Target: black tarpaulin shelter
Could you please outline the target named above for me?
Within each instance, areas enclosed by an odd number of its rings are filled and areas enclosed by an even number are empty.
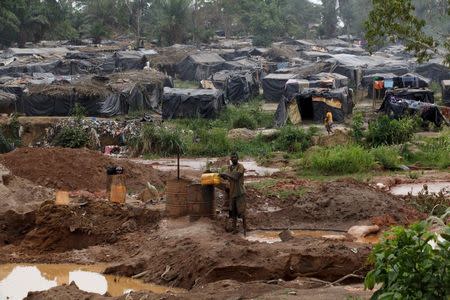
[[[450,107],[450,80],[444,80],[441,82],[442,90],[442,98],[445,105]]]
[[[199,81],[207,79],[208,77],[217,72],[223,70],[223,66],[226,61],[216,53],[200,53],[196,54],[190,55],[177,64],[176,68],[178,76],[181,80],[195,81]]]
[[[231,103],[236,104],[247,101],[252,97],[258,95],[259,91],[259,86],[254,77],[252,73],[248,71],[233,71],[225,70],[214,74],[210,78],[215,88],[220,89],[224,91],[224,95],[226,100]]]
[[[225,103],[223,92],[219,90],[197,89],[187,89],[165,88],[164,89],[162,104],[162,115],[163,119],[186,118],[207,118],[209,119],[216,118],[224,107]]]
[[[311,120],[317,123],[322,123],[328,110],[332,113],[334,122],[344,122],[346,116],[352,113],[353,109],[353,103],[351,91],[346,87],[338,89],[327,89],[307,88],[302,90],[296,94],[292,95],[292,91],[286,90],[286,95],[279,104],[276,112],[275,119],[276,126],[280,127],[285,125],[289,118],[294,125],[306,120]]]
[[[261,82],[262,84],[264,98],[269,101],[274,102],[279,102],[282,98],[286,82],[290,79],[298,78],[296,74],[283,74],[273,73],[264,77]]]
[[[425,102],[418,101],[405,99],[394,95],[391,93],[387,93],[381,106],[379,110],[381,112],[383,112],[392,118],[398,119],[410,115],[418,115],[425,121],[433,122],[436,126],[440,127],[445,120],[444,116],[442,114],[437,105]]]
[[[428,89],[416,89],[402,88],[400,89],[396,89],[386,92],[386,96],[392,95],[396,97],[404,99],[411,100],[428,103],[434,103],[434,92]]]
[[[0,91],[0,112],[3,113],[11,113],[15,112],[16,108],[17,96],[14,94],[2,91],[1,89]]]
[[[420,65],[415,68],[414,72],[423,76],[426,78],[430,78],[432,81],[439,82],[450,78],[450,68],[446,67],[441,61],[434,59],[436,60],[431,60],[430,62],[423,64]]]
[[[349,81],[348,77],[345,76],[337,73],[327,73],[323,72],[313,75],[307,76],[306,79],[308,79],[310,88],[311,87],[324,88],[328,88],[333,89],[340,88],[348,86]]]

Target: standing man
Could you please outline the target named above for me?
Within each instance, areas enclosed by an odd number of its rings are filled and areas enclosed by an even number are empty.
[[[231,164],[228,168],[228,172],[220,175],[221,177],[229,182],[229,214],[233,221],[233,233],[237,233],[237,218],[242,218],[243,222],[244,235],[246,235],[246,220],[245,216],[246,210],[246,204],[244,182],[244,175],[245,169],[243,165],[238,162],[239,158],[237,153],[232,153],[230,157]]]
[[[332,129],[333,123],[333,116],[331,112],[329,111],[327,111],[326,116],[324,121],[325,123],[325,127],[326,129],[328,134],[332,134],[333,133]]]

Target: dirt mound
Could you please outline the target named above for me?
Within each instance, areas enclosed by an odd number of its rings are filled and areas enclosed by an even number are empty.
[[[86,190],[92,192],[106,190],[106,166],[119,165],[125,169],[125,174],[127,187],[132,191],[139,191],[145,187],[148,182],[157,187],[162,187],[165,174],[150,167],[136,164],[125,160],[117,160],[87,149],[51,148],[21,148],[0,157],[0,161],[11,170],[12,174],[29,180],[36,184],[56,189],[67,190]]]
[[[3,237],[3,244],[15,243],[30,252],[61,252],[74,249],[82,249],[94,245],[117,242],[119,236],[125,233],[132,232],[142,228],[155,227],[155,223],[160,219],[160,212],[128,206],[123,206],[105,201],[89,201],[80,204],[67,206],[58,206],[49,201],[42,204],[38,210],[28,214],[27,219],[21,215],[8,212],[2,216],[3,222],[0,233]]]
[[[146,239],[135,243],[131,248],[140,250],[138,255],[124,260],[118,264],[106,269],[104,273],[126,276],[140,275],[144,281],[169,286],[180,287],[188,289],[223,280],[233,280],[241,282],[248,282],[260,280],[275,280],[279,278],[286,280],[292,280],[298,277],[309,276],[329,280],[334,280],[362,268],[370,250],[369,246],[360,244],[313,239],[312,238],[298,239],[285,243],[270,244],[246,241],[239,237],[225,233],[220,226],[199,222],[191,224],[178,224],[179,228],[165,228],[164,224],[160,224],[159,230]],[[352,252],[351,248],[357,248],[356,253]]]
[[[42,202],[53,199],[54,197],[54,191],[50,189],[40,186],[34,184],[30,181],[16,176],[10,176],[8,180],[3,182],[3,184],[0,183],[0,213],[12,210],[21,213],[29,212],[37,209]]]
[[[274,212],[266,212],[250,215],[249,222],[252,226],[259,228],[272,228],[303,227],[315,229],[337,229],[346,230],[353,225],[366,223],[370,223],[372,218],[380,216],[392,216],[393,220],[398,224],[408,224],[421,218],[421,216],[416,210],[406,205],[404,200],[356,181],[350,180],[342,180],[338,181],[322,183],[304,195],[299,197],[290,207],[285,207],[281,210]]]
[[[60,299],[64,299],[68,300],[83,299],[100,300],[109,299],[113,299],[113,298],[93,293],[90,293],[79,290],[76,284],[72,282],[70,285],[64,285],[55,287],[47,291],[30,292],[24,300],[37,300]]]

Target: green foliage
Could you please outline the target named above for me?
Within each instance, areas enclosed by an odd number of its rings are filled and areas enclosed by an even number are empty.
[[[450,167],[450,136],[445,131],[440,137],[436,138],[432,138],[424,139],[423,142],[419,143],[418,144],[419,151],[412,153],[407,151],[403,153],[405,157],[409,162],[419,164],[423,166],[437,168],[445,169]]]
[[[236,114],[232,116],[231,123],[231,127],[234,128],[242,128],[255,129],[259,126],[258,125],[255,119],[251,115],[244,111],[241,111]]]
[[[311,144],[311,139],[315,132],[313,128],[305,132],[303,129],[292,126],[286,126],[281,128],[280,132],[277,138],[274,142],[274,149],[279,151],[296,152],[302,152],[306,150]]]
[[[227,137],[227,130],[222,128],[213,128],[207,129],[205,128],[201,128],[195,131],[193,140],[188,146],[187,154],[194,156],[205,156],[209,157],[220,156],[225,156],[229,154],[231,150],[231,145]]]
[[[53,145],[56,146],[70,148],[81,148],[87,145],[89,141],[89,137],[85,130],[80,126],[64,126],[60,131],[55,137],[53,141]]]
[[[430,215],[439,216],[443,215],[450,206],[450,198],[448,197],[448,193],[444,189],[436,193],[429,191],[427,186],[428,185],[424,184],[423,189],[419,192],[417,196],[408,195],[408,200],[410,205],[416,208],[417,210]]]
[[[446,226],[441,235],[443,240],[439,240],[436,234],[429,232],[429,227],[426,222],[421,222],[408,228],[396,227],[389,232],[385,233],[385,237],[379,244],[375,245],[368,261],[374,264],[374,269],[369,272],[365,279],[365,287],[372,290],[377,283],[382,285],[374,294],[371,299],[448,299],[450,293],[450,226]],[[434,249],[430,243],[437,245]]]
[[[366,30],[366,38],[371,49],[384,44],[388,41],[393,42],[402,41],[405,45],[407,50],[414,52],[420,62],[431,59],[433,54],[437,52],[440,46],[444,46],[447,50],[446,57],[446,63],[450,65],[450,44],[447,40],[449,36],[447,30],[436,39],[431,35],[426,33],[427,22],[416,15],[416,8],[411,0],[372,0],[373,6],[373,10],[370,12],[369,17],[365,24]],[[448,14],[450,13],[448,1],[437,1],[442,3],[444,8],[439,11],[435,11],[426,19],[430,20],[442,18],[448,22]],[[422,7],[423,11],[431,11],[436,8],[436,1],[434,1],[427,7],[427,0],[416,1],[416,3],[424,5]],[[438,43],[443,40],[443,44]]]
[[[382,145],[388,145],[401,144],[407,142],[411,140],[415,131],[417,127],[417,119],[407,117],[399,120],[391,119],[388,116],[384,115],[369,124],[367,135],[367,141],[371,147],[376,147]]]
[[[87,111],[85,107],[84,107],[79,103],[75,103],[75,104],[72,110],[71,114],[75,119],[78,124],[80,124],[83,119],[85,118]]]
[[[374,157],[375,161],[380,164],[386,169],[397,169],[401,162],[400,150],[399,147],[391,146],[379,146],[379,147],[371,149],[370,152]]]
[[[361,143],[364,136],[364,127],[363,129],[364,121],[364,117],[362,113],[356,113],[353,115],[352,124],[352,134],[354,139],[357,143]]]
[[[338,146],[330,148],[324,148],[314,149],[314,151],[307,152],[304,157],[302,163],[303,168],[309,169],[316,172],[327,175],[339,175],[356,173],[365,172],[373,168],[375,161],[373,155],[360,146],[358,145],[346,145],[344,146]]]
[[[134,137],[130,139],[130,147],[134,155],[156,155],[169,156],[179,154],[177,153],[183,154],[185,150],[185,145],[182,139],[179,131],[162,127],[157,127],[152,124],[145,124],[142,128],[139,136]]]

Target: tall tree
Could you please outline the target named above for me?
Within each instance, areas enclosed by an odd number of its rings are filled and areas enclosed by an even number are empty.
[[[420,61],[428,60],[436,53],[442,53],[445,57],[445,62],[450,66],[450,36],[448,31],[436,35],[441,37],[437,38],[425,32],[426,21],[417,16],[416,8],[413,4],[412,0],[372,0],[373,6],[373,10],[370,12],[369,17],[365,24],[367,30],[366,37],[370,48],[373,49],[378,46],[382,45],[388,41],[392,42],[401,41],[405,44],[407,50],[413,52]],[[447,6],[447,19],[450,14],[450,10]],[[441,46],[444,47],[444,51],[439,50]],[[447,4],[450,5],[450,0],[447,0]]]
[[[336,8],[337,4],[336,0],[322,0],[322,21],[320,30],[320,34],[325,37],[329,38],[331,37],[335,37],[337,32],[338,18],[338,16]]]

